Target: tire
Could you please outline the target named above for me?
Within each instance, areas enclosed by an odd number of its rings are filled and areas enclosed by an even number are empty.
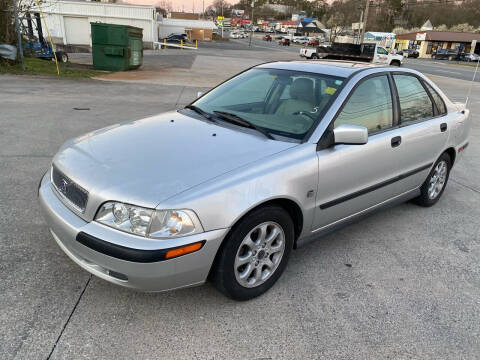
[[[232,299],[242,301],[251,299],[263,294],[274,285],[285,269],[294,243],[294,227],[292,219],[284,209],[277,206],[265,206],[254,210],[248,214],[235,225],[225,239],[217,255],[211,274],[211,279],[216,288],[221,292]],[[262,244],[269,242],[269,236],[273,238],[270,243],[262,247]],[[261,236],[262,231],[266,239],[262,243]],[[278,235],[273,235],[275,230]]]
[[[64,63],[68,62],[68,54],[62,51],[58,51],[60,52],[56,52],[57,61],[60,62]]]
[[[421,195],[413,200],[417,205],[425,207],[431,207],[439,200],[442,195],[447,184],[452,164],[451,158],[447,153],[443,153],[435,163],[432,169],[427,178],[421,187]],[[434,182],[438,185],[441,184],[441,188],[437,188],[434,193],[431,187]],[[442,177],[438,177],[439,173],[444,174]],[[434,176],[437,176],[437,180],[435,180]],[[441,164],[445,165],[443,168]]]
[[[399,61],[395,60],[393,61],[391,61],[390,65],[393,66],[395,66],[400,67],[401,65]]]
[[[318,55],[316,54],[312,54],[311,59],[319,59]]]

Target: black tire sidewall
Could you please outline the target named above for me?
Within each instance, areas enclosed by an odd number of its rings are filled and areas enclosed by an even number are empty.
[[[414,200],[419,205],[426,207],[432,206],[439,201],[443,194],[448,182],[451,169],[452,165],[452,162],[450,157],[447,153],[443,153],[437,160],[434,164],[428,176],[425,181],[422,185],[420,189],[422,194]],[[428,195],[428,189],[431,178],[434,172],[437,165],[442,161],[446,161],[447,165],[447,174],[445,182],[442,189],[435,199],[430,199]]]
[[[254,210],[237,223],[224,241],[224,245],[219,256],[216,266],[214,277],[214,282],[217,288],[232,299],[239,300],[249,300],[262,294],[272,287],[282,274],[287,264],[293,246],[294,238],[294,228],[292,220],[289,215],[283,208],[276,206],[268,206]],[[245,236],[256,226],[267,221],[275,222],[282,227],[285,235],[285,250],[281,262],[273,274],[265,283],[253,288],[246,288],[242,286],[237,282],[234,271],[234,264],[236,255],[239,247]]]

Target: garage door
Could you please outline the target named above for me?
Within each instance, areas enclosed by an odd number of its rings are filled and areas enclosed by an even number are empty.
[[[66,40],[68,45],[90,45],[90,27],[87,17],[64,17],[64,24],[65,28]]]

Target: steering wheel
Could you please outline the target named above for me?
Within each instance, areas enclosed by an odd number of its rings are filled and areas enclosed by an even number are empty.
[[[293,115],[303,115],[310,118],[311,120],[316,121],[316,117],[310,113],[309,112],[301,111],[296,111],[298,112],[294,112]]]

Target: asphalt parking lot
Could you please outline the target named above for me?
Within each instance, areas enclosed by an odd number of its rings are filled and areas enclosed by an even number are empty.
[[[473,124],[469,148],[453,170],[447,189],[437,205],[426,210],[409,203],[385,211],[294,251],[284,275],[267,294],[251,301],[239,303],[225,298],[210,285],[164,293],[148,294],[121,288],[91,276],[72,262],[57,246],[40,215],[36,194],[38,182],[59,146],[67,139],[110,124],[144,117],[183,106],[193,100],[197,91],[205,89],[203,81],[172,84],[174,77],[169,72],[170,80],[112,81],[58,79],[50,77],[0,75],[0,229],[0,353],[4,359],[66,359],[89,358],[116,359],[136,358],[179,359],[315,359],[325,358],[360,359],[477,359],[480,352],[480,145],[480,84],[474,84],[470,102]],[[227,78],[233,70],[274,59],[296,57],[295,53],[272,53],[267,49],[248,49],[231,45],[229,49],[211,53],[203,49],[190,60],[184,59],[180,79],[191,73],[198,77]],[[445,77],[432,77],[454,101],[464,101],[469,83],[445,72]],[[223,63],[214,74],[202,75],[202,69],[209,57]]]

